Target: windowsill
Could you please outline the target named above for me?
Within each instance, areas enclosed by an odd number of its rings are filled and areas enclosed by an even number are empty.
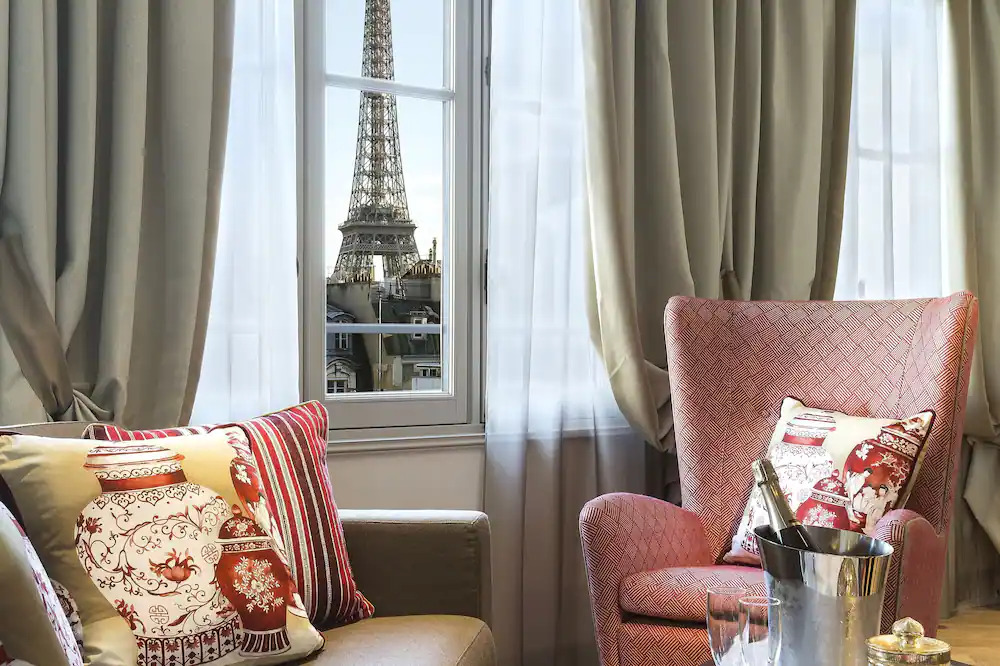
[[[484,425],[461,424],[457,425],[423,426],[333,430],[329,431],[327,455],[410,450],[430,450],[450,448],[482,448],[487,444]],[[597,432],[591,424],[566,423],[559,433],[511,434],[514,439],[546,441],[557,439],[565,441],[588,440],[594,437]],[[624,423],[600,427],[598,437],[605,440],[620,439],[641,440],[641,438],[633,429]],[[492,435],[502,441],[505,435],[502,431]]]
[[[377,428],[330,430],[328,437],[327,455],[340,454],[408,450],[427,450],[451,448],[483,447],[485,443],[485,428],[481,425],[460,424],[456,425]]]

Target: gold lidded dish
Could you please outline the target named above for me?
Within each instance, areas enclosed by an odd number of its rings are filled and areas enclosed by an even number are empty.
[[[867,640],[868,662],[870,666],[922,665],[927,664],[946,665],[951,663],[950,646],[943,641],[933,638],[925,637],[923,626],[914,619],[907,617],[895,622],[892,627],[891,634],[873,637]]]

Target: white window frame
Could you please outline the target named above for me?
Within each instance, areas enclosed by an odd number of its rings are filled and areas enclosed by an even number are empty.
[[[415,316],[411,316],[411,324],[422,325],[428,324],[427,316],[419,317]],[[422,332],[418,331],[410,335],[410,340],[421,340],[425,339],[426,334]]]
[[[450,442],[481,439],[484,419],[483,374],[485,277],[488,152],[488,53],[490,0],[450,0],[454,29],[446,29],[446,39],[453,39],[454,77],[448,97],[434,88],[325,73],[325,0],[298,0],[298,55],[300,195],[299,255],[301,363],[302,393],[305,399],[323,399],[331,415],[331,442],[441,438]],[[441,392],[395,391],[327,395],[324,357],[326,352],[325,307],[326,297],[324,249],[327,217],[324,209],[325,99],[328,82],[343,87],[360,84],[369,89],[434,100],[454,99],[448,121],[454,132],[445,131],[450,182],[445,188],[452,198],[452,224],[448,247],[439,242],[438,253],[444,264],[442,293],[451,310],[442,312],[442,359],[450,369],[451,388]]]

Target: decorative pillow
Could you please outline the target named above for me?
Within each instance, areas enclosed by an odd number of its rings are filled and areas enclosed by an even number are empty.
[[[240,423],[215,426],[193,426],[165,430],[131,431],[113,425],[95,424],[88,427],[84,437],[113,441],[142,440],[223,430],[231,442],[248,444],[261,475],[260,479],[276,526],[275,532],[288,550],[290,568],[312,622],[322,628],[345,624],[373,616],[374,608],[357,588],[349,562],[347,549],[326,462],[328,414],[324,405],[316,400]]]
[[[232,446],[224,432],[144,442],[114,443],[17,435],[0,437],[0,476],[26,530],[49,570],[76,599],[83,626],[84,651],[90,662],[104,666],[194,666],[216,662],[229,665],[275,664],[302,658],[322,648],[324,638],[309,624],[275,540],[270,537],[270,519],[260,506],[261,492],[255,462],[247,450]]]
[[[78,607],[68,590],[62,584],[55,580],[49,580],[62,609],[64,615],[67,619],[74,639],[82,655],[83,649],[83,629]]]
[[[803,524],[838,528],[872,535],[879,519],[890,510],[903,507],[911,490],[922,459],[924,445],[935,413],[926,411],[902,420],[856,417],[837,412],[806,407],[795,398],[787,398],[782,402],[781,415],[772,436],[767,455],[774,465],[781,486],[796,516]],[[754,487],[732,542],[732,549],[723,559],[730,563],[759,564],[759,551],[753,529],[769,520],[759,490]]]
[[[58,598],[53,585],[34,548],[7,507],[0,503],[0,620],[0,665],[17,659],[38,665],[67,666],[81,666],[82,657],[71,627]]]

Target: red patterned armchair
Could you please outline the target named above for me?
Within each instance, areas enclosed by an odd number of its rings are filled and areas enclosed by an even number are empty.
[[[603,495],[586,504],[580,515],[580,527],[598,645],[603,666],[689,666],[709,660],[705,623],[705,587],[732,581],[763,588],[763,572],[751,567],[720,565],[751,489],[750,462],[763,454],[785,396],[794,396],[813,406],[863,416],[894,418],[933,408],[937,414],[907,508],[888,512],[877,525],[877,536],[894,545],[883,612],[883,631],[896,617],[913,616],[934,636],[937,624],[959,449],[979,306],[971,293],[958,293],[946,298],[873,302],[742,302],[673,297],[666,307],[665,328],[683,508],[650,497],[621,493]]]

